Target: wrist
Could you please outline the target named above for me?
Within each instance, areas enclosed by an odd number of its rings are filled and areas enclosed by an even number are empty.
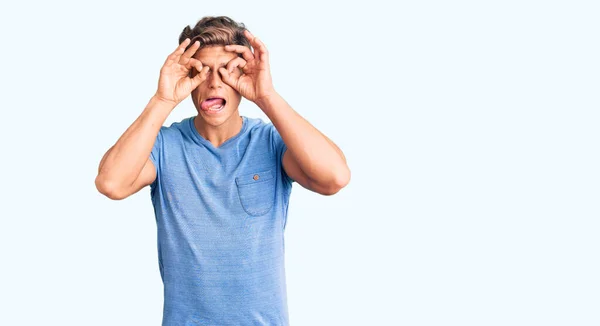
[[[157,94],[155,94],[150,100],[148,106],[171,111],[172,110],[179,104],[174,101],[165,99],[161,97]]]
[[[157,94],[154,94],[150,100],[149,106],[150,105],[155,106],[163,108],[168,108],[172,110],[176,107],[178,103],[172,100],[169,100],[164,98]]]
[[[262,96],[254,101],[257,106],[263,111],[268,110],[273,107],[273,105],[281,96],[275,91],[274,91],[270,93]]]

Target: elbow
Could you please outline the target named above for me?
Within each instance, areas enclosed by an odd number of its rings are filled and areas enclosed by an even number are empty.
[[[351,178],[351,174],[349,169],[350,168],[346,167],[338,171],[331,182],[328,185],[321,194],[329,196],[336,194],[343,188],[347,186]]]
[[[110,182],[105,180],[98,175],[95,180],[95,184],[96,188],[100,193],[113,200],[121,200],[125,198],[122,194],[114,184]]]

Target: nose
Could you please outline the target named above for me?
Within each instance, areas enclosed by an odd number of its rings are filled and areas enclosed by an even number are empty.
[[[222,86],[223,82],[221,79],[220,73],[217,71],[211,71],[209,74],[208,78],[209,80],[209,88],[214,89],[223,87]]]

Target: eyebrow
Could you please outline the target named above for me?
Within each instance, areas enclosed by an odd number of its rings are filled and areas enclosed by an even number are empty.
[[[225,63],[222,63],[218,66],[221,67],[226,67],[226,66],[228,62],[223,62]],[[204,66],[209,66],[203,62],[200,63]]]

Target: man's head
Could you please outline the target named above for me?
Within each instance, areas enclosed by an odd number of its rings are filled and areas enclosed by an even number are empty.
[[[235,44],[250,47],[250,43],[243,33],[245,27],[243,23],[238,23],[227,17],[223,16],[215,17],[209,16],[201,19],[193,28],[189,26],[185,27],[179,38],[180,45],[187,38],[191,39],[190,46],[197,40],[200,42],[200,47],[193,57],[199,60],[203,66],[209,66],[209,71],[206,80],[199,85],[191,94],[192,100],[198,111],[198,116],[207,123],[214,126],[219,126],[232,117],[239,115],[238,108],[242,95],[223,81],[218,69],[226,64],[231,60],[241,55],[224,49],[224,45]],[[198,72],[192,68],[191,77],[195,76]],[[242,71],[238,69],[232,73],[240,75]]]

